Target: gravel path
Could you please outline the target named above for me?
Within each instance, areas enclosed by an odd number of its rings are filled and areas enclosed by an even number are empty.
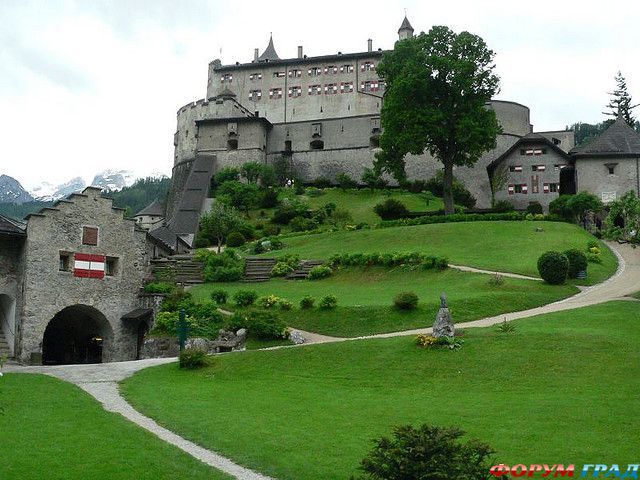
[[[77,385],[98,400],[106,410],[119,413],[129,420],[196,458],[204,463],[242,480],[269,480],[270,478],[239,465],[227,458],[197,445],[162,427],[153,420],[136,411],[119,393],[118,383],[138,371],[148,367],[176,361],[175,357],[126,362],[119,362],[103,364],[58,366],[22,366],[14,364],[6,365],[4,370],[10,372],[46,374]],[[457,328],[487,327],[502,322],[548,313],[578,308],[614,300],[637,301],[628,297],[640,289],[640,249],[634,250],[630,245],[608,244],[619,259],[619,265],[616,274],[603,283],[582,289],[580,293],[566,299],[537,308],[456,324]],[[413,335],[432,332],[430,327],[426,328],[351,338],[332,337],[298,330],[305,338],[305,345]],[[467,267],[451,266],[462,270],[483,273],[497,273]],[[519,278],[534,279],[522,275],[500,273],[504,275]],[[273,347],[269,349],[295,348],[301,345]]]
[[[542,279],[537,277],[533,277],[520,274],[511,273],[486,270],[460,265],[449,264],[447,267],[466,272],[487,274],[498,275],[505,277],[521,279],[537,281],[542,281]]]

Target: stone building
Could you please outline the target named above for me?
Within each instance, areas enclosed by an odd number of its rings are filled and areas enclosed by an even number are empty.
[[[172,184],[166,207],[167,230],[190,246],[197,229],[199,214],[208,207],[207,194],[211,175],[224,166],[252,162],[271,163],[284,160],[290,164],[298,178],[309,182],[320,177],[334,180],[337,174],[344,173],[359,181],[365,168],[372,166],[382,128],[380,118],[385,86],[376,69],[384,53],[382,49],[374,49],[372,40],[368,40],[366,52],[307,56],[302,46],[297,47],[297,55],[290,58],[279,58],[272,37],[262,55],[255,49],[253,61],[224,65],[216,59],[209,66],[206,98],[188,104],[178,109]],[[477,208],[491,207],[491,172],[497,159],[514,149],[516,143],[533,133],[528,107],[514,102],[495,100],[486,106],[495,111],[504,132],[498,136],[496,148],[483,156],[474,168],[458,167],[454,172],[477,199]],[[573,131],[541,132],[543,156],[554,155],[548,162],[555,162],[574,147]],[[522,197],[514,192],[510,200],[521,207],[534,199],[546,204],[558,195],[554,185],[559,183],[559,169],[538,176],[539,192],[535,197]],[[409,155],[405,160],[409,179],[429,179],[441,169],[441,164],[426,153],[418,156]],[[406,17],[397,33],[399,40],[412,37],[414,30]]]
[[[156,198],[154,201],[138,212],[134,215],[134,219],[141,228],[150,229],[162,225],[165,209],[163,204]]]
[[[139,292],[149,271],[148,247],[145,230],[139,228],[134,221],[123,219],[123,210],[114,208],[111,200],[102,197],[99,188],[89,187],[83,191],[27,217],[27,223],[23,225],[0,218],[0,306],[2,310],[2,333],[12,355],[23,362],[53,364],[129,360],[137,358],[144,336],[152,321],[152,310],[144,307]]]

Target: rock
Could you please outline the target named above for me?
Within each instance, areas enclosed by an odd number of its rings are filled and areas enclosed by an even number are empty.
[[[199,349],[205,351],[209,353],[209,341],[203,338],[199,338],[195,337],[197,338],[189,338],[185,343],[185,348],[194,348]]]
[[[294,330],[290,332],[289,336],[289,340],[295,344],[297,345],[302,344],[306,342],[306,340],[302,333]]]
[[[433,330],[432,335],[437,338],[444,337],[453,337],[455,333],[454,325],[452,319],[449,309],[448,309],[446,296],[443,292],[441,296],[441,307],[437,315],[436,320],[433,325]]]

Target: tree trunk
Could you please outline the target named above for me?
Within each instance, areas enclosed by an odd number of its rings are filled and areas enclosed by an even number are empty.
[[[222,238],[220,237],[218,237],[217,252],[219,255],[221,252]]]
[[[443,191],[443,195],[445,215],[455,214],[455,209],[452,191],[453,173],[453,162],[444,162]]]

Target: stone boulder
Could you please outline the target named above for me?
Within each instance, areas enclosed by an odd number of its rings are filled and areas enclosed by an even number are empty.
[[[447,305],[447,300],[444,292],[441,296],[441,306],[439,310],[435,321],[432,328],[433,328],[432,335],[437,338],[444,337],[453,337],[455,333],[454,323],[453,325],[452,317]]]

